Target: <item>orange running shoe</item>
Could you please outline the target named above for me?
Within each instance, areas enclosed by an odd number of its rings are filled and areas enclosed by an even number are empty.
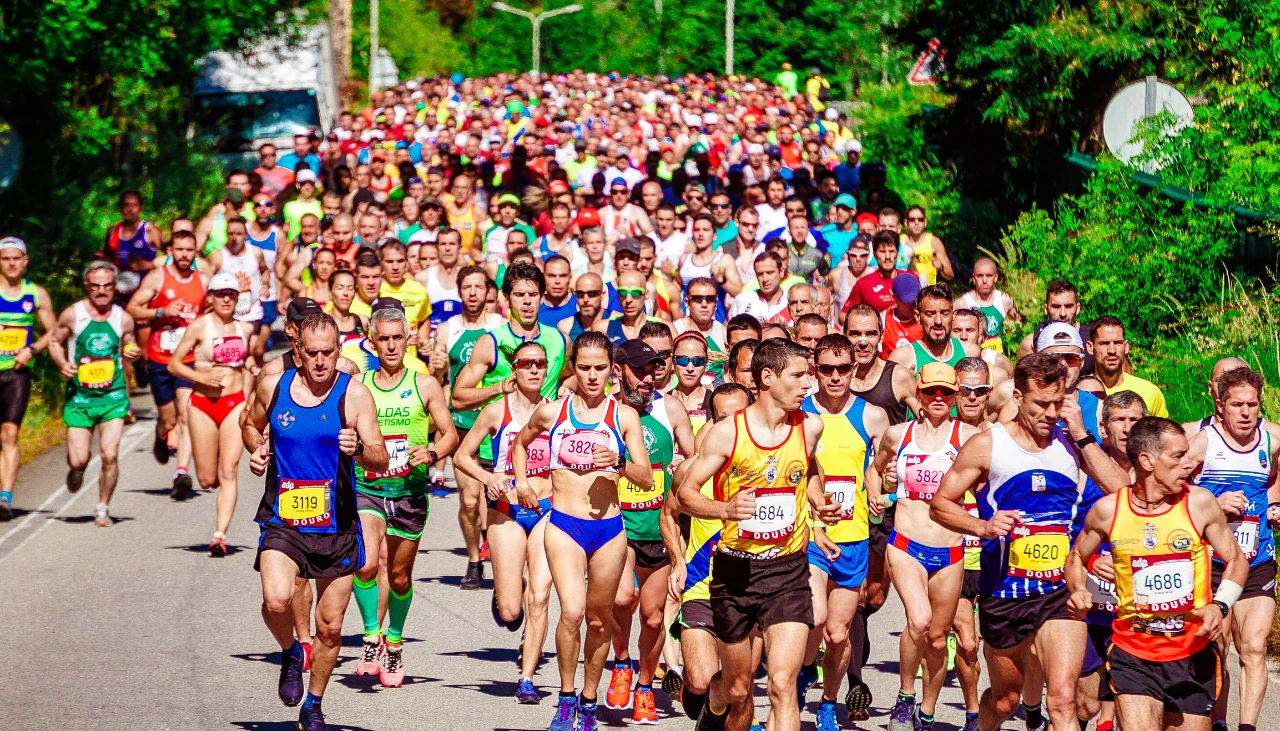
[[[659,720],[655,705],[655,699],[652,689],[638,689],[634,692],[634,707],[632,719],[635,724],[646,725],[657,725]]]
[[[615,710],[624,710],[632,708],[632,699],[631,688],[634,672],[629,661],[620,664],[616,663],[611,675],[610,685],[606,694],[605,703],[606,707]]]

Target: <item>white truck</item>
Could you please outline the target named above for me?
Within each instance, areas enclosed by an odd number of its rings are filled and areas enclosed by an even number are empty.
[[[210,142],[226,166],[250,169],[257,165],[256,148],[267,141],[278,146],[283,154],[292,148],[292,136],[299,133],[313,132],[323,136],[334,126],[341,108],[327,25],[305,27],[295,39],[271,38],[243,52],[214,51],[203,60],[203,73],[197,80],[193,99],[194,115],[193,133],[197,138]]]

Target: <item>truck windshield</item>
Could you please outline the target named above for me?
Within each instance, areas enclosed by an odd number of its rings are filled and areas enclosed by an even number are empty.
[[[200,94],[195,97],[195,122],[202,138],[211,141],[219,153],[249,151],[256,139],[287,137],[320,127],[320,118],[317,99],[313,89],[252,92],[231,92]]]

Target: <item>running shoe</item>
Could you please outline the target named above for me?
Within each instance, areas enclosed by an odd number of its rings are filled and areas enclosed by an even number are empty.
[[[479,560],[482,561],[491,561],[491,549],[488,541],[484,539],[479,551]]]
[[[437,498],[446,498],[450,493],[446,487],[444,477],[440,476],[433,480],[430,488],[431,496]]]
[[[598,731],[598,726],[596,718],[596,712],[594,704],[591,709],[585,709],[579,706],[576,723],[574,724],[573,731]]]
[[[890,712],[888,731],[914,731],[914,697],[905,697],[899,694],[896,702]]]
[[[631,689],[634,676],[632,665],[628,660],[620,663],[616,662],[611,674],[610,684],[605,699],[606,707],[613,710],[626,710],[632,708],[632,696]]]
[[[662,680],[661,686],[664,692],[672,699],[680,699],[683,685],[682,674],[681,676],[682,669],[678,667],[669,668]]]
[[[652,689],[636,689],[634,697],[633,723],[641,725],[657,725],[659,722],[654,695]]]
[[[100,505],[95,508],[94,519],[95,525],[99,527],[110,527],[114,522],[109,513],[109,507],[102,505]]]
[[[960,731],[978,731],[978,713],[966,713],[966,717],[964,725],[961,727]]]
[[[749,731],[765,731],[763,722],[756,720],[753,716],[753,721]]]
[[[918,705],[912,713],[912,718],[914,729],[914,731],[934,731],[934,720],[923,720]]]
[[[363,641],[363,649],[361,658],[355,670],[356,676],[370,676],[379,675],[381,668],[381,659],[384,649],[383,637],[379,636],[371,641],[367,636]]]
[[[857,721],[868,720],[869,716],[868,711],[873,701],[871,690],[865,683],[859,680],[856,684],[852,684],[845,698],[846,707],[849,713],[850,720]]]
[[[515,696],[518,703],[534,705],[540,703],[540,696],[530,678],[522,678],[519,680]]]
[[[175,473],[172,484],[171,498],[175,501],[181,501],[188,497],[192,491],[193,485],[192,479],[188,473],[184,471]]]
[[[72,469],[68,471],[65,482],[67,491],[73,494],[78,492],[81,488],[83,484],[84,473],[84,469]]]
[[[573,731],[577,710],[577,700],[576,696],[568,697],[562,695],[558,698],[556,713],[547,731]]]
[[[726,723],[728,715],[727,711],[721,715],[717,715],[711,712],[709,702],[704,706],[695,726],[695,731],[723,731],[726,727]],[[757,725],[753,725],[752,731],[755,731]],[[761,727],[760,731],[764,731]]]
[[[295,642],[291,649],[282,652],[281,667],[278,685],[278,694],[280,699],[286,706],[295,707],[302,701],[305,692],[303,678],[303,651],[299,644]]]
[[[518,615],[509,622],[503,619],[498,608],[496,593],[495,590],[491,602],[491,610],[492,616],[497,625],[511,632],[519,631],[523,625],[524,617],[524,611],[522,607]]]
[[[325,722],[320,703],[315,703],[309,708],[305,708],[301,711],[297,724],[298,731],[327,731],[328,728]]]
[[[801,709],[805,708],[807,691],[815,684],[818,678],[816,665],[811,667],[802,666],[799,671],[797,677],[797,695],[798,707]]]
[[[0,521],[7,521],[11,519],[13,514],[12,509],[11,498],[6,494],[0,494]]]
[[[303,665],[302,669],[306,671],[310,669],[311,664],[312,646],[312,642],[300,643],[304,653]]]
[[[404,682],[404,673],[402,657],[403,647],[392,648],[387,645],[379,670],[379,681],[382,686],[390,688],[401,687]]]
[[[816,716],[816,731],[840,731],[835,704],[834,702],[823,701],[818,708]]]
[[[483,563],[478,561],[476,562],[468,562],[466,571],[460,583],[460,588],[466,590],[476,590],[480,588],[483,577]]]
[[[156,432],[153,443],[153,456],[159,464],[167,464],[170,458],[170,451],[167,436]]]
[[[212,557],[221,558],[227,556],[227,546],[224,537],[215,535],[209,545],[209,555]]]

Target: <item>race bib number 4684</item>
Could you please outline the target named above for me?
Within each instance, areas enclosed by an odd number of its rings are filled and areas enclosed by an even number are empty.
[[[755,490],[756,507],[755,512],[751,517],[738,523],[738,533],[741,538],[764,542],[781,543],[794,533],[796,518],[796,488],[772,488],[760,487]]]

